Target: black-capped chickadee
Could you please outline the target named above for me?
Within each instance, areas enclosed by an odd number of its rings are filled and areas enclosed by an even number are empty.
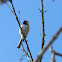
[[[25,20],[24,19],[23,25],[22,23],[20,30],[19,28],[19,33],[21,37],[20,43],[18,44],[17,48],[21,48],[20,47],[22,43],[22,41],[24,41],[28,34],[29,30],[29,22]],[[22,32],[21,30],[22,27]]]

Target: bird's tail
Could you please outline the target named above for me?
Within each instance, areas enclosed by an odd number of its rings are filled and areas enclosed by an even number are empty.
[[[20,48],[21,44],[22,46],[22,41],[21,39],[17,47],[18,48]]]

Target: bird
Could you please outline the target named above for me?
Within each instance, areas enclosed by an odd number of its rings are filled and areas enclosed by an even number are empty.
[[[24,41],[28,34],[29,30],[29,22],[25,20],[24,20],[23,24],[19,27],[21,27],[19,30],[19,32],[21,39],[17,47],[18,48],[20,48],[21,44],[22,46],[22,41]]]

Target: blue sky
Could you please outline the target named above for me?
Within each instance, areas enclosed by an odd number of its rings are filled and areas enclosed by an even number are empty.
[[[4,5],[0,5],[0,62],[18,62],[21,56],[25,54],[19,49],[17,49],[17,46],[19,42],[20,38],[19,31],[19,27],[17,22],[14,16],[9,9],[6,4],[2,4]],[[41,22],[42,24],[41,18],[41,14],[38,9],[39,8],[41,8],[40,4],[40,0],[16,0],[17,1],[13,0],[13,2],[17,15],[19,15],[18,11],[20,11],[20,17],[21,15],[20,19],[21,25],[25,19],[26,20],[29,21],[30,25],[30,31],[27,37],[28,42],[30,50],[34,59],[36,58],[40,51],[41,47],[41,43],[42,37],[41,38],[42,30],[42,26]],[[62,0],[55,0],[55,2],[52,2],[52,0],[45,0],[44,3],[44,10],[48,10],[47,11],[45,14],[44,12],[45,29],[45,35],[46,33],[45,39],[45,43],[44,47],[45,46],[57,31],[62,25]],[[62,37],[62,33],[61,33],[58,38],[52,45],[53,45],[53,49],[58,52],[61,53],[62,53],[62,42],[61,42],[62,40],[61,35]],[[42,62],[50,62],[51,60],[51,54],[49,50],[49,48],[44,55],[43,58]],[[57,56],[56,57],[56,62],[61,62],[62,60],[62,58]],[[27,58],[25,56],[24,59],[22,62],[27,62]],[[7,2],[9,5],[11,8],[11,4],[8,2]],[[25,43],[23,43],[25,48],[26,48],[26,47]],[[22,50],[22,47],[21,48]]]

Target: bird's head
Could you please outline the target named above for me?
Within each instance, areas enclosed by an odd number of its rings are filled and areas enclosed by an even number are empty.
[[[30,23],[28,21],[24,20],[23,24],[28,25]]]

